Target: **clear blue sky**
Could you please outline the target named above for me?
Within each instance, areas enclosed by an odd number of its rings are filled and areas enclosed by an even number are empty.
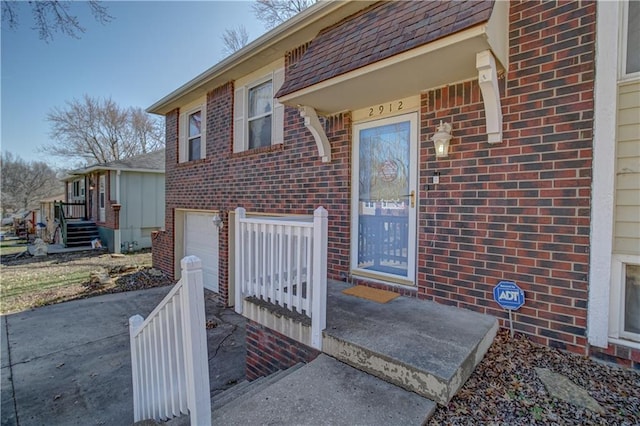
[[[103,26],[93,19],[86,4],[79,2],[72,6],[72,11],[77,14],[86,31],[78,40],[58,33],[50,43],[39,40],[27,2],[19,3],[19,26],[15,31],[1,26],[1,149],[28,160],[41,160],[58,167],[75,167],[72,163],[50,158],[38,152],[37,148],[51,142],[46,115],[55,107],[64,107],[67,100],[80,99],[85,94],[101,98],[110,97],[122,107],[147,107],[223,59],[221,36],[224,30],[242,24],[247,28],[250,42],[265,32],[263,24],[254,18],[250,1],[198,1],[192,2],[170,1],[106,1],[109,12],[115,19]]]

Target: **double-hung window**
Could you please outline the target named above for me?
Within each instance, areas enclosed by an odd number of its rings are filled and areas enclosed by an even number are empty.
[[[284,106],[277,101],[274,96],[282,85],[284,80],[284,69],[278,69],[252,82],[236,87],[234,103],[234,152],[240,152],[273,145],[283,143],[284,111]]]
[[[206,157],[206,114],[204,105],[199,106],[190,110],[180,115],[180,121],[179,162],[185,162],[199,160]]]
[[[197,160],[201,158],[202,130],[202,111],[197,111],[188,115],[188,130],[187,141],[188,161]]]
[[[247,116],[248,132],[248,149],[252,149],[271,145],[272,137],[273,93],[273,83],[271,79],[253,87],[248,88],[248,112]]]

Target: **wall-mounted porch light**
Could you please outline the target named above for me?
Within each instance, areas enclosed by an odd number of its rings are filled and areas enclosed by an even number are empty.
[[[434,143],[437,158],[446,158],[448,155],[449,147],[449,143],[452,137],[451,132],[451,125],[448,123],[444,123],[440,120],[440,125],[436,127],[436,132],[432,138],[432,140]]]
[[[224,224],[222,219],[219,214],[220,213],[214,213],[212,220],[213,225],[215,226],[220,230],[223,228]]]

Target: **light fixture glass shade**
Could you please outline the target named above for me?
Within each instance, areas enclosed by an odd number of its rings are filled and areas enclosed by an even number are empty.
[[[452,137],[451,132],[451,125],[448,123],[444,123],[441,121],[439,126],[436,127],[436,132],[432,138],[435,148],[437,158],[443,158],[448,156],[449,147],[449,143]]]
[[[212,219],[212,223],[219,229],[223,229],[222,228],[224,225],[223,221],[219,214],[217,213],[215,213]]]

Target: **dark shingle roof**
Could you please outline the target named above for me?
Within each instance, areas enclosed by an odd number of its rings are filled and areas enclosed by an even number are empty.
[[[104,163],[97,163],[84,168],[75,170],[69,173],[73,175],[79,175],[91,172],[97,170],[128,170],[161,172],[165,172],[165,149],[161,149],[156,151],[139,155],[125,159]]]
[[[312,42],[298,63],[288,69],[286,79],[277,96],[282,96],[401,53],[487,21],[493,9],[494,0],[462,0],[460,1],[397,1],[377,3],[366,9],[321,32]]]
[[[104,164],[106,168],[120,169],[151,170],[165,170],[165,149],[139,155],[137,156]]]

